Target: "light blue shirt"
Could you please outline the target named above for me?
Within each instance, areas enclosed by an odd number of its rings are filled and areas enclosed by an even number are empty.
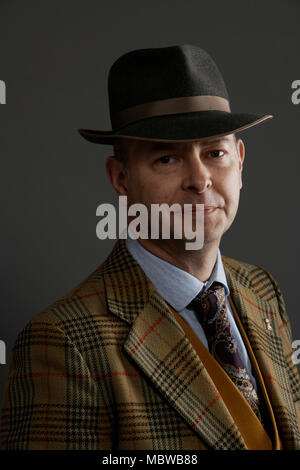
[[[256,390],[257,390],[257,384],[252,372],[252,366],[247,351],[240,333],[238,329],[228,300],[229,290],[223,265],[220,250],[218,250],[217,259],[209,280],[204,283],[189,273],[163,260],[144,248],[137,240],[132,239],[128,236],[126,240],[126,245],[128,250],[141,267],[166,302],[174,308],[192,329],[208,350],[208,342],[202,326],[194,310],[185,308],[194,299],[196,295],[207,290],[214,281],[221,283],[224,287],[229,320],[232,333],[236,341],[239,354]]]

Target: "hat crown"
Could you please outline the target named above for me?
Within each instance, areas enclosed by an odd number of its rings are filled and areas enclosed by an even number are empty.
[[[227,89],[221,74],[216,64],[206,51],[196,46],[186,44],[182,45],[159,48],[141,49],[128,52],[117,59],[113,64],[109,72],[108,81],[109,104],[112,127],[115,127],[114,114],[125,109],[145,103],[179,97],[208,95],[221,97],[229,100]]]

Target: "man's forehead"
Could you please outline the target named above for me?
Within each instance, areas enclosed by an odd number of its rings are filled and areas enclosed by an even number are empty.
[[[164,142],[137,140],[131,143],[132,150],[136,149],[140,149],[142,147],[152,152],[156,152],[175,149],[188,147],[189,146],[200,146],[198,147],[206,146],[214,144],[227,143],[232,143],[234,140],[234,134],[224,136],[207,138],[195,141],[183,142]]]
[[[232,142],[233,140],[233,134],[229,135],[231,136],[226,136],[210,138],[189,142],[180,142],[176,143],[172,142],[152,142],[150,146],[151,150],[159,150],[159,149],[184,147],[196,145],[197,146],[203,146],[224,142]]]

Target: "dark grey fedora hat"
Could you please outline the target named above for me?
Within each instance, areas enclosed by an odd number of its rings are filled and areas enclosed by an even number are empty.
[[[214,61],[206,51],[194,45],[177,45],[168,47],[133,50],[123,55],[114,62],[109,72],[108,81],[109,105],[112,130],[101,130],[79,129],[79,133],[85,138],[93,143],[114,144],[116,140],[121,137],[144,140],[177,142],[198,140],[203,138],[226,135],[246,129],[272,117],[272,115],[241,113],[231,113],[229,99],[223,78]]]

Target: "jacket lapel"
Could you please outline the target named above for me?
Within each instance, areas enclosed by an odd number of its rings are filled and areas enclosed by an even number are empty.
[[[246,449],[245,443],[219,393],[204,366],[171,310],[125,247],[125,243],[122,239],[116,245],[114,250],[103,266],[104,278],[108,307],[110,311],[131,325],[128,335],[123,346],[124,350],[128,355],[146,375],[151,383],[156,388],[209,447],[216,450],[229,449]]]
[[[284,353],[280,328],[281,321],[276,298],[265,300],[263,293],[266,289],[260,289],[260,295],[257,294],[259,285],[258,276],[263,271],[249,272],[238,266],[237,262],[223,256],[223,261],[231,296],[250,342],[261,372],[272,406],[280,437],[284,444],[284,448],[294,448],[300,446],[296,414],[290,385],[286,359]]]

